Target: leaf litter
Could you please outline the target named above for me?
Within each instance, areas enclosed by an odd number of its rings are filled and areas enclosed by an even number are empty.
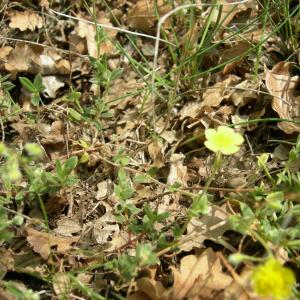
[[[255,299],[248,282],[250,273],[246,264],[233,271],[223,258],[242,249],[250,252],[251,242],[243,243],[248,237],[233,233],[228,217],[239,214],[239,208],[230,200],[243,197],[242,188],[253,188],[252,182],[259,174],[251,162],[262,151],[259,147],[283,133],[289,135],[299,131],[299,125],[288,121],[299,119],[298,75],[292,75],[292,69],[300,63],[282,61],[281,46],[277,39],[267,38],[270,28],[249,27],[245,32],[237,30],[259,15],[259,8],[254,0],[234,6],[200,8],[193,12],[208,17],[213,31],[219,23],[223,24],[211,39],[213,50],[198,56],[200,60],[178,66],[178,62],[201,50],[191,48],[192,43],[204,42],[206,22],[200,18],[192,30],[185,24],[187,16],[184,12],[174,16],[163,25],[164,39],[177,44],[179,56],[165,45],[159,48],[159,68],[155,74],[160,81],[156,91],[158,102],[152,113],[146,106],[150,98],[149,79],[153,68],[154,43],[146,37],[138,36],[134,40],[129,35],[111,29],[96,27],[88,21],[154,35],[158,18],[171,11],[173,7],[163,1],[109,1],[88,7],[68,0],[71,10],[63,6],[60,1],[49,2],[42,0],[38,6],[23,4],[15,7],[7,1],[1,24],[0,64],[1,76],[8,74],[15,85],[13,92],[14,104],[4,108],[13,112],[6,116],[1,108],[2,139],[14,147],[21,147],[28,142],[38,143],[43,148],[42,169],[54,173],[56,160],[66,162],[69,157],[78,156],[81,163],[74,172],[80,180],[70,187],[63,186],[59,191],[43,194],[44,210],[29,200],[30,190],[18,212],[28,218],[21,227],[12,226],[15,236],[10,242],[1,244],[1,279],[20,273],[26,277],[33,274],[45,281],[51,277],[51,284],[35,287],[19,279],[20,289],[46,290],[44,299],[85,299],[102,299],[92,293],[104,295],[113,300],[117,292],[129,299]],[[122,283],[117,272],[105,269],[103,264],[126,253],[137,254],[136,245],[151,242],[144,233],[136,232],[117,213],[123,209],[130,215],[132,206],[119,208],[119,198],[123,196],[127,205],[136,203],[137,224],[146,219],[142,209],[146,206],[159,213],[169,212],[154,229],[165,232],[166,239],[172,239],[172,225],[176,223],[182,225],[191,202],[186,193],[193,192],[200,194],[212,171],[213,155],[204,148],[204,130],[226,123],[273,117],[273,113],[286,120],[271,126],[260,127],[256,124],[236,128],[249,136],[248,145],[226,160],[209,190],[217,199],[206,215],[190,218],[178,244],[166,250],[156,249],[159,254],[159,262],[139,269],[128,283]],[[41,74],[43,87],[42,104],[38,107],[32,104],[32,94],[18,84],[18,76],[26,76],[34,82],[36,74]],[[79,20],[44,13],[49,8],[59,12],[65,9]],[[260,62],[253,49],[265,38],[260,46],[265,50]],[[278,167],[276,157],[283,157],[274,146],[274,161],[267,162],[274,169]],[[189,82],[190,73],[196,65],[201,76]],[[1,285],[0,298],[11,299],[6,294],[8,289]],[[105,57],[105,70],[100,70],[99,63]],[[0,83],[0,99],[5,93],[5,88]],[[47,226],[43,225],[45,212],[49,218]],[[21,182],[18,188],[26,188],[29,182]],[[126,176],[121,177],[119,168],[126,171]],[[76,274],[75,281],[69,275],[68,271]],[[186,4],[186,1],[178,1],[173,5]],[[216,1],[223,5],[231,1]],[[153,125],[153,113],[158,117]],[[237,34],[226,40],[235,30]],[[122,182],[127,180],[127,185],[122,187]]]

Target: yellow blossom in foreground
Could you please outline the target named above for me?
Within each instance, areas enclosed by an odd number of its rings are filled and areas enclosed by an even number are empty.
[[[224,126],[219,126],[216,130],[214,129],[209,129],[205,130],[205,134],[206,140],[204,143],[207,148],[214,152],[219,152],[225,155],[230,155],[236,153],[240,148],[240,146],[244,141],[243,137],[238,133],[237,133],[231,128]]]
[[[270,258],[263,264],[255,268],[252,274],[251,280],[254,291],[259,295],[265,297],[272,297],[272,299],[280,300],[287,299],[291,296],[293,287],[296,281],[294,273],[288,268],[284,267],[274,258]]]

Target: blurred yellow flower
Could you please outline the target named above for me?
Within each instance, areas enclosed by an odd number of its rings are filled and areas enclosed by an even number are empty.
[[[240,149],[240,145],[244,142],[243,136],[238,133],[237,133],[231,128],[224,126],[219,126],[216,130],[214,129],[209,129],[205,130],[205,134],[206,140],[204,143],[207,148],[214,152],[219,152],[225,155],[230,155],[235,153]]]
[[[293,272],[288,268],[284,267],[274,258],[269,258],[265,263],[255,268],[252,274],[251,281],[253,289],[258,295],[265,297],[271,297],[274,299],[279,300],[288,299],[292,293],[292,289],[296,282],[295,276]]]

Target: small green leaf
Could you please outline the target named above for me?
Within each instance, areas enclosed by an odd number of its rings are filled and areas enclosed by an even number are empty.
[[[195,197],[194,196],[193,202],[191,206],[188,211],[188,215],[191,217],[196,217],[202,214],[207,214],[209,209],[208,200],[208,195],[205,193],[201,193],[203,194],[200,194]]]
[[[4,143],[0,142],[0,155],[7,156],[9,155],[9,152],[7,148]]]
[[[63,166],[64,172],[65,176],[66,175],[70,174],[72,170],[76,167],[78,162],[78,158],[77,156],[73,156],[73,157],[68,158],[64,164]]]
[[[284,193],[281,191],[276,191],[278,192],[269,193],[266,198],[267,205],[268,207],[273,209],[279,211],[282,209],[282,202],[284,199]]]
[[[156,255],[152,250],[149,244],[138,244],[136,250],[136,256],[140,265],[143,266],[153,265],[157,263],[158,263],[158,259]]]
[[[127,181],[127,176],[126,172],[124,168],[120,168],[118,171],[118,178],[119,182],[123,182]]]
[[[253,218],[246,218],[242,216],[236,215],[231,215],[233,216],[229,216],[228,219],[230,225],[232,229],[233,230],[241,233],[242,234],[246,234],[248,230],[251,226],[254,220]]]
[[[111,81],[116,79],[121,76],[124,70],[123,68],[118,68],[114,70],[113,70],[111,74],[110,75],[110,79]]]
[[[81,146],[85,149],[88,149],[90,146],[88,143],[83,140],[79,140],[79,142],[78,142],[80,146]]]
[[[24,77],[19,77],[19,79],[21,83],[30,93],[34,93],[38,92],[35,86],[28,78]]]
[[[41,157],[43,153],[42,149],[41,148],[38,144],[34,143],[26,143],[24,147],[24,148],[29,156],[36,157]]]
[[[40,95],[37,93],[35,93],[31,95],[31,102],[33,106],[38,106],[41,100]]]
[[[89,161],[90,157],[88,153],[86,152],[84,152],[80,158],[79,163],[82,164],[87,163]]]
[[[63,178],[65,174],[64,175],[64,170],[62,165],[60,161],[58,160],[56,160],[55,164],[56,168],[56,172],[60,178]]]
[[[42,78],[41,74],[37,74],[34,79],[34,82],[33,83],[37,92],[42,92],[45,88],[42,82]]]
[[[13,217],[12,222],[13,224],[17,226],[21,226],[23,224],[24,220],[24,218],[22,216],[18,215],[17,215]]]
[[[72,108],[68,108],[67,111],[69,115],[71,115],[72,118],[78,121],[81,121],[82,119],[82,115]]]
[[[258,158],[258,166],[262,169],[264,169],[266,166],[266,164],[269,158],[270,154],[268,153],[265,153],[261,154]]]
[[[136,174],[133,180],[136,183],[142,184],[143,183],[150,183],[151,181],[147,175],[141,174]]]

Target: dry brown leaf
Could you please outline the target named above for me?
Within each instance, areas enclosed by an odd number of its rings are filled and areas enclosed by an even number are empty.
[[[47,135],[41,139],[41,143],[44,145],[54,145],[60,143],[64,143],[65,141],[64,135],[65,133],[65,125],[62,121],[58,120],[59,121],[54,121],[51,125],[51,129],[48,135]]]
[[[156,21],[157,20],[155,2],[152,0],[141,0],[132,6],[133,7],[129,10],[127,19],[130,26],[134,29],[140,30],[146,32],[152,32]],[[157,10],[160,17],[164,15],[169,12],[173,8],[169,4],[165,4],[163,0],[157,0]]]
[[[231,45],[231,47],[222,51],[221,52],[220,58],[219,60],[219,64],[222,64],[228,62],[224,67],[223,71],[222,72],[223,75],[227,75],[231,73],[237,67],[241,65],[244,57],[245,53],[247,53],[251,47],[251,43],[243,40],[242,41],[238,41],[237,43]],[[242,56],[238,60],[236,59],[240,56]],[[229,61],[233,60],[234,58],[234,61],[230,62]]]
[[[64,209],[69,203],[68,204],[68,199],[64,196],[58,194],[51,197],[50,198],[45,205],[45,206],[47,213],[52,214],[56,214]]]
[[[295,95],[296,90],[295,89],[299,82],[299,76],[290,76],[290,70],[294,63],[286,62],[280,62],[273,67],[271,71],[266,69],[266,85],[271,95],[273,96],[272,107],[278,114],[280,118],[284,119],[288,119],[295,120],[300,118],[300,97]],[[295,132],[300,132],[300,126],[294,123],[288,122],[281,122],[277,124],[281,130],[288,134]]]
[[[79,236],[69,237],[59,237],[45,232],[41,232],[32,228],[27,227],[29,228],[26,228],[27,236],[27,240],[32,247],[35,252],[39,253],[44,260],[47,260],[50,254],[51,248],[53,246],[57,247],[57,251],[62,253],[63,252],[64,252],[70,248],[72,243],[76,242],[79,240]]]
[[[186,118],[196,118],[199,114],[201,110],[201,106],[199,102],[195,101],[191,102],[189,102],[184,105],[179,112],[180,121]]]
[[[181,259],[180,266],[180,272],[175,267],[171,267],[174,275],[174,281],[172,294],[172,298],[175,300],[184,298],[194,284],[199,275],[207,273],[211,266],[213,262],[208,254],[206,257],[205,255],[198,258],[198,257],[194,255],[188,255]]]
[[[0,59],[1,63],[2,61],[6,61],[6,58],[13,49],[13,48],[9,46],[5,46],[5,47],[0,48]]]
[[[216,83],[211,87],[209,87],[203,94],[203,100],[201,103],[200,107],[204,107],[206,106],[211,107],[215,107],[219,106],[222,101],[229,98],[235,90],[231,88],[227,88],[227,86],[234,86],[238,83],[239,83],[241,79],[237,76],[233,75],[229,75],[225,80]]]
[[[187,185],[188,174],[187,173],[187,167],[183,165],[183,162],[185,158],[185,155],[181,154],[176,154],[176,153],[171,155],[170,162],[170,169],[167,180],[167,184],[172,185],[176,183],[180,183],[182,186],[186,187]]]
[[[32,31],[33,31],[37,28],[42,28],[43,24],[43,19],[36,13],[32,11],[27,10],[23,12],[17,11],[11,12],[11,20],[9,24],[10,29],[11,28],[15,28],[24,31],[28,29]]]
[[[22,42],[18,42],[15,47],[9,54],[7,58],[7,61],[4,66],[7,72],[11,72],[13,79],[17,73],[20,72],[38,73],[41,71],[40,62],[40,56],[43,52],[43,47],[35,45],[30,45]]]
[[[137,280],[137,286],[140,292],[144,293],[149,299],[154,300],[165,300],[169,299],[167,289],[163,286],[161,282],[156,280],[152,278],[145,277]]]
[[[212,8],[210,8],[212,11],[212,21],[215,22],[221,22],[223,26],[227,26],[233,19],[237,14],[248,9],[251,9],[256,10],[256,5],[255,1],[249,1],[236,5],[227,5],[231,2],[230,1],[224,0],[218,0],[214,3],[217,4],[228,4],[223,6],[222,5],[222,10],[220,20],[219,17],[219,11],[221,6],[217,6],[217,5]]]
[[[118,109],[123,110],[130,104],[133,105],[137,105],[137,104],[142,102],[141,95],[137,94],[138,95],[132,95],[135,94],[137,90],[141,89],[144,87],[144,83],[140,82],[138,82],[135,78],[133,79],[122,78],[124,77],[116,79],[112,84],[111,87],[107,93],[104,98],[106,103],[108,103],[109,107],[116,107],[116,104]],[[113,100],[118,99],[118,98],[123,100],[117,102]]]
[[[83,54],[87,53],[87,47],[86,43],[85,38],[81,38],[79,35],[75,34],[71,33],[73,34],[70,34],[68,38],[69,38],[70,51],[74,52],[75,53]]]
[[[150,144],[149,143],[148,150],[149,154],[153,162],[152,166],[159,168],[163,167],[164,166],[163,155],[164,150],[164,146],[162,142],[158,140],[155,140],[155,141]]]
[[[71,285],[70,278],[64,273],[59,272],[55,274],[52,279],[53,284],[53,288],[56,295],[61,296],[67,295],[70,291],[71,289]]]
[[[60,75],[69,75],[71,70],[70,64],[69,60],[61,59],[61,55],[60,55],[56,52],[52,50],[44,50],[44,51],[40,56],[40,60],[41,74],[46,75],[51,75],[55,74]]]
[[[96,30],[95,25],[87,23],[83,21],[79,21],[78,25],[75,30],[76,34],[81,38],[85,38],[88,52],[90,56],[97,58],[102,54],[107,53],[112,53],[114,49],[113,43],[109,39],[116,37],[116,31],[107,29],[103,30],[109,38],[104,40],[99,46],[99,50],[97,43],[95,39],[96,35]],[[103,24],[112,26],[108,18],[102,15],[96,21]],[[71,38],[73,43],[76,42],[76,38],[79,41],[74,35]],[[76,50],[83,51],[81,46],[80,49],[76,49],[80,46],[75,45]]]
[[[152,298],[148,297],[145,293],[141,292],[137,292],[130,295],[130,296],[125,299],[129,300],[153,300]]]
[[[104,180],[106,181],[102,181],[97,184],[97,192],[95,198],[98,200],[105,198],[107,195],[108,197],[110,182],[109,180]]]
[[[47,260],[50,254],[50,249],[51,245],[50,241],[50,237],[51,236],[46,233],[40,232],[36,230],[31,228],[27,228],[26,230],[27,234],[27,240],[31,246],[32,246],[34,251],[40,254],[43,259]]]
[[[248,268],[244,268],[240,276],[233,281],[232,282],[226,289],[225,287],[225,299],[238,300],[258,300],[262,299],[260,297],[256,297],[254,294],[250,292],[251,288],[250,287],[250,280],[251,272]]]
[[[187,237],[190,233],[192,235],[196,235],[193,239],[181,245],[180,244],[180,249],[184,251],[190,251],[194,248],[203,248],[203,244],[204,240],[208,239],[217,242],[217,239],[221,237],[227,230],[232,229],[227,221],[228,214],[225,213],[226,209],[226,204],[221,207],[224,210],[222,211],[215,206],[212,206],[211,210],[208,214],[203,216],[200,218],[192,218],[188,225],[187,230]]]
[[[49,1],[47,0],[40,0],[39,3],[40,6],[45,8],[48,9],[49,7]]]
[[[107,213],[102,216],[102,217],[98,218],[94,224],[93,230],[93,234],[95,239],[98,244],[104,244],[108,242],[112,237],[117,235],[118,234],[120,230],[119,225],[114,222],[114,217],[112,213],[108,212]]]
[[[220,260],[210,247],[200,255],[189,255],[182,258],[180,264],[180,270],[178,271],[175,267],[171,267],[174,277],[174,282],[170,299],[198,299],[197,297],[206,295],[212,294],[213,291],[219,291],[224,289],[230,285],[232,281],[231,277],[223,272]],[[208,297],[204,299],[208,299]]]
[[[67,218],[62,218],[57,221],[57,227],[53,229],[54,232],[60,235],[65,236],[71,236],[75,233],[77,233],[81,231],[82,230],[82,226],[79,222],[78,220]]]
[[[212,265],[210,265],[210,269],[205,273],[201,273],[188,293],[187,297],[190,299],[199,295],[199,290],[203,291],[205,290],[208,295],[211,295],[210,299],[214,299],[214,292],[223,290],[227,288],[232,282],[232,277],[228,275],[223,272],[223,267],[220,260],[215,253],[211,253],[212,257]],[[208,296],[204,298],[209,300]],[[203,299],[203,293],[201,293]]]

